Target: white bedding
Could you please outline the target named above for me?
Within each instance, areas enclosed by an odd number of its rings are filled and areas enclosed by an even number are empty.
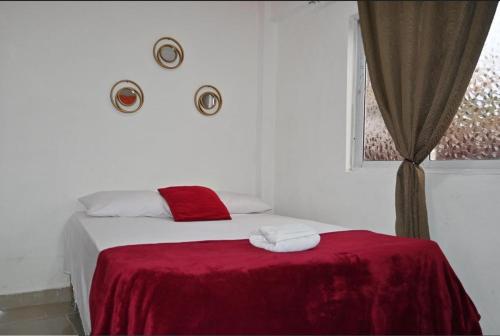
[[[77,212],[69,220],[65,229],[65,271],[70,274],[76,303],[79,309],[85,333],[89,334],[91,330],[89,307],[89,296],[91,283],[97,260],[98,254],[105,249],[118,246],[153,243],[201,241],[210,240],[226,240],[249,239],[250,233],[265,225],[279,225],[299,223],[305,224],[315,228],[320,233],[348,230],[342,227],[318,222],[268,214],[250,214],[232,215],[233,220],[227,221],[175,222],[171,219],[161,218],[133,217],[91,217],[82,212]]]

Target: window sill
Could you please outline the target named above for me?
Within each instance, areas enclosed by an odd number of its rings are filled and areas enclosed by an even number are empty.
[[[500,175],[500,167],[496,168],[447,168],[431,167],[427,167],[423,166],[426,173],[431,174],[442,174],[465,175]]]
[[[463,175],[500,175],[500,160],[468,161],[469,160],[451,161],[430,161],[426,160],[421,165],[427,174],[440,174]],[[399,161],[365,161],[360,164],[355,165],[351,171],[353,172],[367,169],[372,170],[388,169],[397,170],[402,162]]]

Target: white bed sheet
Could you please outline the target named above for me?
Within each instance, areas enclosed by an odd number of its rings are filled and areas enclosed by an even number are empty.
[[[348,230],[342,227],[318,222],[268,214],[250,214],[232,215],[233,220],[225,221],[175,222],[171,219],[139,217],[91,217],[82,212],[77,212],[69,219],[65,229],[65,257],[64,268],[66,272],[70,274],[75,300],[79,309],[85,333],[89,334],[91,330],[89,306],[89,298],[91,283],[99,253],[105,249],[118,246],[153,243],[180,242],[215,240],[226,240],[249,239],[250,233],[265,225],[280,225],[298,223],[309,225],[321,233]]]

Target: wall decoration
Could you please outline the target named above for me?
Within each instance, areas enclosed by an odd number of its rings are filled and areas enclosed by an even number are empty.
[[[197,90],[195,94],[194,101],[197,108],[199,112],[207,116],[216,115],[214,114],[218,113],[222,105],[222,97],[218,89],[213,86],[209,85],[204,85]]]
[[[139,85],[134,82],[130,80],[122,80],[114,84],[110,92],[110,98],[113,105],[118,111],[125,113],[132,113],[138,111],[142,106],[144,102],[144,95],[142,90]]]
[[[182,47],[178,41],[173,38],[169,37],[162,37],[154,44],[153,51],[154,57],[157,63],[161,66],[168,69],[174,69],[180,66],[184,59],[184,51]]]

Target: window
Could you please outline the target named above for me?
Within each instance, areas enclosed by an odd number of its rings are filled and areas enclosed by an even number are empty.
[[[500,168],[500,14],[495,16],[479,60],[463,100],[449,128],[424,165],[433,167],[472,168]],[[399,161],[403,159],[396,150],[393,141],[386,128],[376,102],[365,61],[358,20],[354,18],[351,22],[352,30],[351,35],[351,49],[349,57],[353,57],[351,76],[353,82],[351,102],[349,108],[352,120],[349,126],[351,137],[351,162],[356,167],[373,164],[383,161]],[[483,162],[478,165],[477,161]]]

